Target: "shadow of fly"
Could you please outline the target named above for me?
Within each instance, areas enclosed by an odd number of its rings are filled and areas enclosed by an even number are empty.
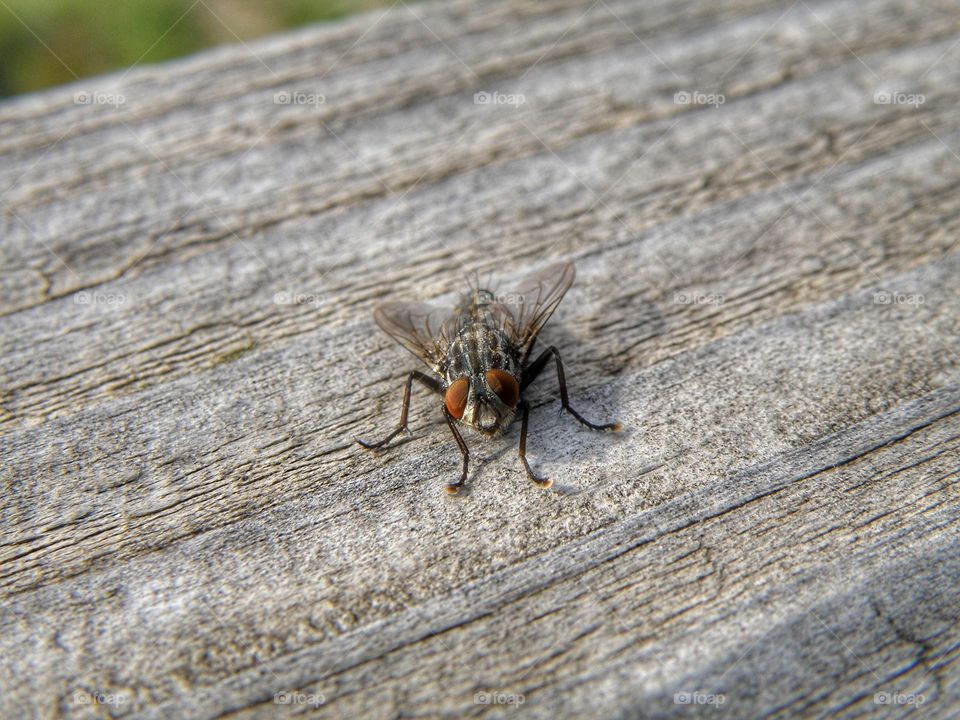
[[[374,319],[381,329],[421,359],[431,369],[432,375],[414,370],[407,376],[398,428],[378,442],[356,441],[366,449],[381,449],[407,429],[411,390],[415,380],[443,398],[443,413],[462,455],[462,471],[459,481],[445,485],[448,492],[455,495],[463,486],[468,475],[469,450],[457,426],[466,425],[489,437],[500,434],[519,412],[522,421],[519,445],[519,457],[529,478],[541,487],[549,488],[553,481],[535,475],[526,458],[529,406],[522,394],[551,361],[555,361],[562,407],[583,425],[594,430],[620,430],[620,423],[596,424],[588,421],[570,406],[560,353],[555,346],[547,347],[531,363],[529,359],[538,335],[572,284],[576,273],[572,262],[553,265],[522,280],[514,292],[500,293],[474,285],[462,298],[458,307],[450,308],[412,302],[392,302],[380,305],[374,310]]]

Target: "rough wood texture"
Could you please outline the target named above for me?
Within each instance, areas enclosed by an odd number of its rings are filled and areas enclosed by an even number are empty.
[[[462,1],[406,6],[0,104],[0,418],[4,487],[0,588],[0,716],[261,717],[292,713],[333,717],[503,716],[518,709],[533,717],[880,717],[960,715],[958,497],[960,434],[960,201],[960,2],[861,1]],[[622,420],[623,436],[594,435],[559,415],[554,382],[537,383],[530,459],[557,482],[550,492],[528,483],[516,459],[517,428],[490,444],[469,435],[476,459],[464,496],[442,492],[460,462],[434,401],[414,392],[411,440],[380,456],[357,450],[350,438],[385,431],[397,420],[402,377],[416,362],[374,328],[370,310],[382,298],[433,298],[458,291],[467,270],[494,271],[505,282],[562,257],[577,262],[579,278],[545,334],[564,351],[573,404],[589,416]],[[475,92],[523,97],[523,104],[475,104]],[[276,93],[296,93],[309,104],[275,102]],[[75,104],[75,92],[99,93],[94,104]]]

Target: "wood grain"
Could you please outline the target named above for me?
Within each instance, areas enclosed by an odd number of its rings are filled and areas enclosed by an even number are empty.
[[[4,487],[0,547],[0,717],[499,717],[518,712],[534,717],[954,717],[960,714],[958,492],[960,437],[960,111],[960,4],[892,2],[459,0],[409,5],[0,102],[0,436]],[[465,494],[451,499],[442,486],[459,473],[459,457],[433,398],[414,391],[410,439],[383,453],[360,452],[352,438],[384,432],[397,421],[402,379],[417,362],[375,328],[370,311],[382,299],[451,299],[471,272],[492,273],[503,286],[560,258],[576,261],[579,278],[543,335],[563,352],[572,404],[589,417],[620,419],[622,436],[593,434],[561,415],[554,379],[537,380],[528,449],[534,467],[556,480],[550,492],[532,486],[516,459],[517,427],[492,442],[467,434],[475,458]]]

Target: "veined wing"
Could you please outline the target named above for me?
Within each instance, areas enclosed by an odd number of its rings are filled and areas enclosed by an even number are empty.
[[[433,369],[445,362],[452,328],[456,320],[456,315],[454,309],[416,302],[400,302],[385,303],[377,306],[374,312],[374,320],[382,330],[422,360]]]
[[[513,293],[497,293],[498,311],[507,313],[504,317],[504,323],[513,343],[522,350],[522,354],[525,358],[537,336],[556,308],[573,282],[575,275],[575,266],[571,261],[552,265],[521,280]]]

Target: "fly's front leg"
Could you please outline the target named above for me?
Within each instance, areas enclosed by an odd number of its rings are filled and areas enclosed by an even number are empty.
[[[444,405],[443,411],[449,427],[460,450],[463,462],[461,478],[457,483],[453,483],[447,484],[445,488],[448,493],[456,495],[465,483],[468,472],[469,450],[459,431],[456,427],[454,419]]]
[[[522,421],[519,448],[519,456],[530,480],[544,488],[549,488],[552,484],[552,480],[548,478],[541,478],[536,476],[533,472],[526,458],[526,441],[528,429],[529,405],[526,401],[521,401]]]
[[[546,365],[552,355],[555,359],[561,399],[562,407],[581,423],[585,426],[595,430],[608,430],[619,431],[621,427],[620,423],[596,424],[587,420],[571,407],[569,403],[563,367],[559,352],[556,347],[550,346],[526,369],[521,387],[521,392],[534,381]]]
[[[406,381],[399,426],[381,441],[373,443],[369,443],[355,437],[356,442],[366,449],[379,449],[385,446],[398,435],[407,430],[412,381],[416,380],[429,389],[437,393],[442,393],[442,387],[437,380],[419,371],[412,371],[408,376]]]

